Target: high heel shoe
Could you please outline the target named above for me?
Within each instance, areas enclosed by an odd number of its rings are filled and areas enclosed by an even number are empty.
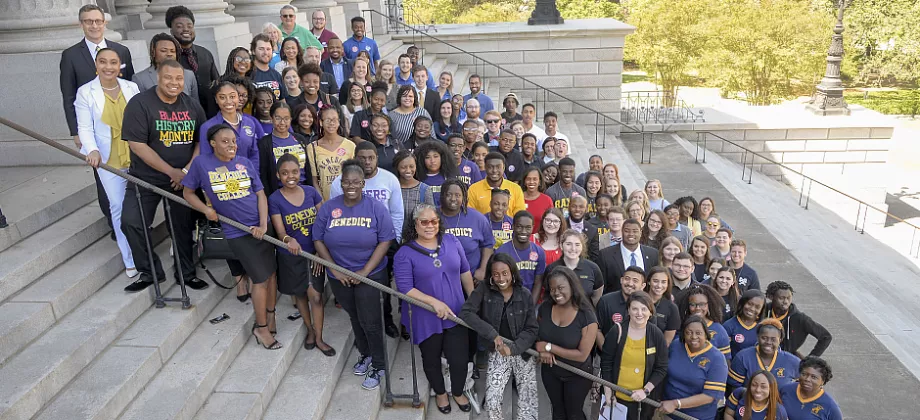
[[[459,409],[463,412],[467,413],[471,411],[472,409],[472,403],[468,398],[468,403],[464,404],[461,404],[458,402],[456,397],[453,397],[454,401],[457,405]]]
[[[275,315],[274,315],[276,311],[275,309],[271,309],[271,310],[266,309],[266,311],[268,314],[272,314],[269,316],[275,317]],[[269,331],[273,336],[277,334],[277,330],[271,330]]]
[[[245,302],[252,297],[250,293],[246,293],[245,295],[237,295],[236,297],[241,303]]]
[[[254,331],[259,328],[264,328],[268,325],[258,325],[254,323],[252,329],[252,335],[256,340],[257,344],[261,345],[264,348],[268,350],[277,350],[283,347],[276,339],[272,343],[265,345],[267,344],[262,343],[260,338]]]

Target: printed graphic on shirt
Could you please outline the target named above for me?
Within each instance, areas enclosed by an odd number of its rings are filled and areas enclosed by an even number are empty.
[[[265,81],[253,82],[254,87],[257,88],[263,87],[267,87],[271,89],[276,99],[281,99],[281,86],[279,82],[274,80],[269,80]]]
[[[461,228],[449,228],[445,229],[445,233],[451,234],[456,237],[473,237],[473,228]]]
[[[513,233],[511,226],[511,222],[505,221],[499,223],[497,222],[492,222],[492,230],[493,236],[495,240],[495,244],[494,248],[497,249],[503,244],[511,240]]]
[[[344,218],[335,218],[331,220],[330,219],[329,228],[344,227],[360,227],[371,228],[372,218],[368,217],[346,217]],[[333,217],[335,217],[335,211],[337,210],[340,211],[341,210],[337,209],[333,211]]]
[[[341,170],[341,164],[346,160],[344,157],[337,154],[336,156],[327,156],[319,161],[317,168],[320,174],[321,180],[323,185],[331,185],[334,180],[339,174]]]
[[[379,202],[388,203],[390,196],[390,191],[386,189],[366,189],[362,192],[365,197],[372,198]]]
[[[158,131],[159,139],[165,147],[170,147],[174,145],[189,145],[193,143],[197,120],[189,115],[189,111],[169,112],[163,111],[159,111],[159,115],[157,120],[155,120],[155,129]]]
[[[305,167],[306,158],[306,154],[302,146],[298,144],[289,146],[285,146],[273,147],[272,151],[276,161],[281,158],[285,154],[290,154],[296,156],[302,169]]]
[[[315,220],[316,212],[315,206],[284,216],[284,223],[293,230],[299,230],[304,236],[309,237],[310,233],[309,227],[312,226]]]
[[[245,165],[237,164],[236,170],[230,171],[224,166],[216,168],[215,171],[208,171],[211,188],[219,201],[228,201],[249,196],[251,193],[251,180]]]

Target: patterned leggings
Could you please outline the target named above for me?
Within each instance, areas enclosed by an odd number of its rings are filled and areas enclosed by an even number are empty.
[[[536,364],[533,358],[526,362],[521,356],[503,356],[496,351],[491,351],[489,357],[486,390],[486,408],[489,420],[502,420],[502,404],[505,388],[512,374],[516,380],[518,399],[517,409],[515,419],[520,420],[536,420],[538,416],[538,399],[536,377]]]

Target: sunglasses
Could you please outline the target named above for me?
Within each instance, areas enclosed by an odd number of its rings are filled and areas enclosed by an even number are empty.
[[[285,18],[293,18],[296,16],[292,14],[290,15],[283,15],[280,17]]]
[[[438,226],[439,224],[439,220],[437,219],[417,219],[418,224],[423,227],[429,227]]]
[[[718,226],[721,224],[717,222],[707,222],[707,225],[710,226]]]
[[[498,123],[501,121],[499,120],[489,119],[491,120],[487,120],[484,122],[492,124],[497,123]]]

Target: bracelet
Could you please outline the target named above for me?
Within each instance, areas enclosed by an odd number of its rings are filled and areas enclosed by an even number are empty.
[[[678,407],[676,408],[681,409],[682,406],[681,401],[680,399],[677,399],[677,403]]]
[[[282,242],[285,243],[287,243],[287,239],[292,237],[286,235],[282,238]]]
[[[186,168],[182,168],[181,170],[184,174],[188,174],[188,170]]]

